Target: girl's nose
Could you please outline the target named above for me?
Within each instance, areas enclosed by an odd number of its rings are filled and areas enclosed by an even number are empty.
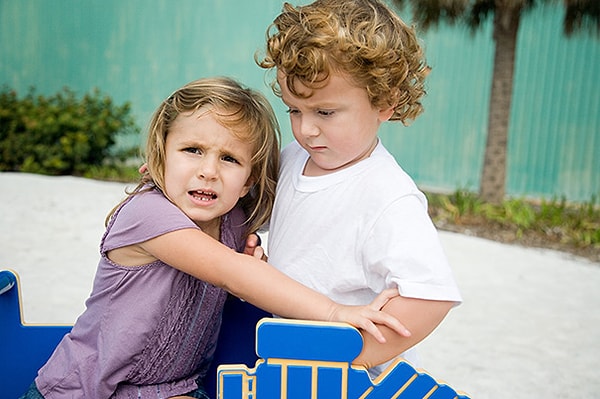
[[[207,157],[201,161],[198,170],[198,176],[203,179],[210,180],[215,180],[218,175],[218,164],[217,160],[212,157]]]

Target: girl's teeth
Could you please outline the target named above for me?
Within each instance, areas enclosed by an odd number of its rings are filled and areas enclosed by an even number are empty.
[[[204,201],[208,201],[213,200],[217,198],[216,194],[212,193],[209,193],[201,191],[197,191],[193,193],[193,196],[198,199]]]

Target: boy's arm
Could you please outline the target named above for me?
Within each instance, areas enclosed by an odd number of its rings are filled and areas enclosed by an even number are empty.
[[[384,363],[394,358],[424,339],[436,328],[455,304],[456,302],[427,300],[397,296],[389,301],[382,310],[400,320],[411,333],[409,337],[400,335],[385,326],[377,325],[387,341],[383,344],[378,342],[369,334],[363,334],[364,347],[361,353],[353,362],[353,364],[362,365],[368,368]]]

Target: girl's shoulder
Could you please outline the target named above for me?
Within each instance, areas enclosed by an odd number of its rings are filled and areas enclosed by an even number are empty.
[[[128,197],[116,211],[113,218],[114,222],[131,223],[147,220],[166,219],[168,220],[172,218],[179,219],[186,219],[192,224],[191,220],[161,192],[156,188],[148,187]]]
[[[186,228],[199,228],[180,209],[171,202],[157,189],[152,188],[132,195],[116,210],[108,224],[104,239],[104,249],[111,248],[142,242],[166,233]]]

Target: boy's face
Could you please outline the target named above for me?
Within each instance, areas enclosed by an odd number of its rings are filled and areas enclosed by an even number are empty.
[[[393,112],[393,108],[377,110],[371,105],[365,89],[354,86],[341,74],[333,72],[324,88],[310,89],[298,82],[294,83],[298,92],[313,92],[309,98],[296,97],[288,90],[284,73],[278,72],[277,77],[284,103],[288,106],[293,134],[296,140],[311,155],[303,174],[314,176],[328,174],[352,165],[370,156],[377,143],[377,132],[381,123],[389,119]]]
[[[247,194],[251,184],[250,178],[251,172],[252,145],[237,138],[229,129],[218,123],[213,114],[205,109],[201,109],[192,113],[185,113],[177,116],[167,136],[165,146],[165,191],[169,198],[191,219],[201,228],[207,231],[217,231],[220,224],[219,218],[234,207],[239,198]]]

